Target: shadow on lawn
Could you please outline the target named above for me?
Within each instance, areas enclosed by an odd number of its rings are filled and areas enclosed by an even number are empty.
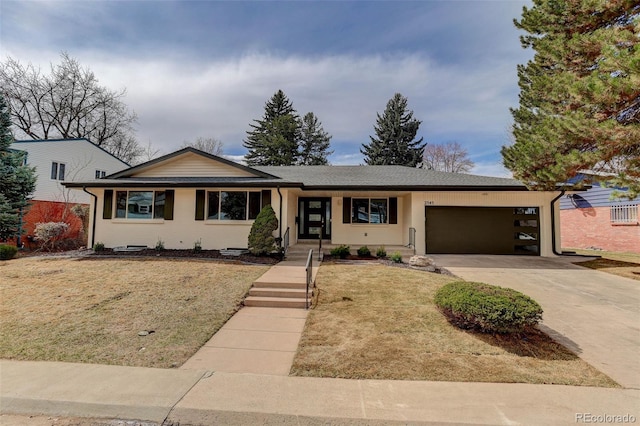
[[[509,334],[491,334],[474,331],[467,331],[472,335],[482,341],[493,346],[498,347],[510,353],[524,357],[531,357],[544,360],[573,360],[578,358],[577,353],[581,353],[578,345],[561,335],[556,336],[556,340],[544,331],[538,328],[532,328],[524,332]],[[539,328],[546,328],[552,333],[556,333],[547,327],[541,326]]]

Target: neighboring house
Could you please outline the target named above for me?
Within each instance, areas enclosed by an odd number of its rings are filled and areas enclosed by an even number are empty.
[[[26,233],[31,234],[37,222],[68,220],[73,227],[79,227],[78,220],[68,213],[69,207],[78,204],[89,205],[91,197],[82,191],[69,190],[61,184],[65,181],[83,181],[97,179],[129,167],[129,165],[86,139],[73,139],[29,140],[16,141],[9,147],[26,153],[25,163],[34,168],[37,178],[35,191],[32,196],[32,201],[28,212],[23,219]]]
[[[112,175],[98,181],[66,182],[64,186],[77,189],[85,188],[95,196],[91,212],[92,228],[89,243],[101,242],[107,247],[138,245],[154,247],[160,239],[168,249],[191,249],[198,240],[204,249],[244,248],[254,219],[263,206],[271,203],[279,220],[277,235],[288,245],[303,240],[317,240],[320,236],[334,244],[349,244],[353,249],[365,244],[373,248],[383,245],[413,245],[418,253],[465,253],[554,255],[552,227],[559,228],[551,203],[561,192],[533,192],[517,181],[510,179],[441,172],[398,166],[319,166],[249,167],[191,148],[186,148]]]
[[[639,213],[640,197],[631,200],[614,196],[618,193],[622,193],[625,189],[605,187],[596,182],[586,192],[568,194],[560,199],[561,232],[562,246],[568,248],[592,248],[605,250],[640,253],[640,230]],[[582,174],[576,179],[584,179],[586,175]]]

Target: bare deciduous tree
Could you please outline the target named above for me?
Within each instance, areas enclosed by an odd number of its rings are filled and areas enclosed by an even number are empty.
[[[439,171],[459,173],[469,173],[476,163],[468,158],[468,152],[457,142],[448,142],[444,144],[428,144],[425,148],[422,168]]]
[[[43,74],[40,69],[31,64],[25,65],[10,57],[0,65],[0,83],[1,89],[10,107],[12,122],[17,131],[15,135],[39,139],[70,138],[85,138],[127,162],[131,162],[141,151],[135,138],[133,126],[138,117],[122,102],[127,90],[114,91],[100,85],[93,72],[80,66],[79,62],[63,51],[60,64],[51,64],[51,74]]]
[[[204,138],[206,137],[198,137],[194,142],[187,141],[183,142],[181,148],[190,147],[218,156],[223,156],[223,143],[219,140],[212,137]]]

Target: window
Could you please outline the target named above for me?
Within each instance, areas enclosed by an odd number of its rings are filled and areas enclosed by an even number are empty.
[[[53,162],[52,162],[50,179],[55,180],[59,180],[63,181],[65,178],[65,170],[66,166],[65,163]]]
[[[165,191],[116,191],[116,218],[139,219],[163,219],[165,215],[164,208],[165,207],[166,195]]]
[[[95,173],[95,179],[97,179],[104,178],[106,175],[106,171],[102,170],[96,170]]]
[[[206,220],[252,220],[256,218],[261,208],[261,192],[239,191],[210,191],[207,195],[207,210]]]
[[[352,208],[351,223],[385,224],[388,223],[388,199],[352,198]]]
[[[610,222],[613,224],[638,224],[638,204],[630,204],[626,205],[610,206]]]

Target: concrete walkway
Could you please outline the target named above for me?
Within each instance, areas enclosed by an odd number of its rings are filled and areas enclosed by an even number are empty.
[[[478,281],[513,288],[528,295],[540,303],[544,310],[541,328],[552,337],[577,354],[581,358],[612,378],[624,387],[640,389],[640,283],[634,280],[574,265],[570,263],[589,259],[574,257],[549,258],[522,256],[456,255],[432,255],[437,264],[446,268],[456,275],[470,281]]]
[[[200,370],[236,373],[253,373],[275,375],[288,375],[290,370],[305,323],[308,311],[301,309],[245,307],[240,310],[191,358],[180,368],[184,370]]]
[[[202,348],[180,368],[184,370],[199,370],[234,373],[249,373],[288,376],[303,331],[308,311],[300,308],[282,308],[245,306],[238,311]],[[306,265],[308,250],[293,253],[287,260],[275,265],[257,279],[256,283],[306,284]],[[318,261],[314,259],[317,265],[313,268],[313,281],[318,270]]]

